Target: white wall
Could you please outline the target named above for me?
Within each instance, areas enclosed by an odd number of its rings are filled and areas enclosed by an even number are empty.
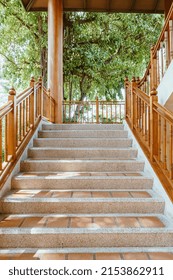
[[[138,159],[143,161],[145,162],[144,175],[148,176],[154,179],[153,186],[153,190],[163,198],[165,202],[165,209],[164,214],[171,219],[173,223],[173,204],[167,194],[164,188],[157,175],[153,169],[150,163],[144,153],[142,149],[134,136],[126,121],[124,121],[125,130],[129,131],[128,132],[129,137],[133,140],[133,147],[137,149],[138,151]]]
[[[168,100],[170,96],[173,92],[173,61],[172,61],[167,70],[160,84],[157,89],[158,93],[158,101],[161,105],[165,105],[166,101]]]

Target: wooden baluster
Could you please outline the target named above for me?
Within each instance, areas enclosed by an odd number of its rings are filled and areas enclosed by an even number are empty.
[[[154,47],[152,46],[150,50],[150,59],[151,63],[150,76],[150,92],[154,87],[154,59],[153,55]]]
[[[8,123],[7,138],[8,152],[7,152],[11,157],[11,161],[14,161],[16,158],[16,92],[14,88],[12,88],[9,92],[8,100],[13,102],[13,109],[8,115]]]
[[[166,58],[165,64],[166,68],[165,71],[166,71],[169,65],[169,60],[170,62],[169,57],[169,46],[168,35],[168,31],[165,31],[165,60]]]
[[[144,140],[145,140],[145,103],[146,102],[142,101],[142,132]]]
[[[22,141],[23,137],[23,102],[21,102],[20,105],[20,141]]]
[[[147,136],[148,140],[148,145],[150,148],[150,105],[147,105],[147,115],[148,115],[147,119],[147,123],[148,137]]]
[[[3,140],[2,133],[2,119],[0,119],[0,172],[2,169],[2,161],[3,163],[2,156],[2,152],[3,154],[2,147],[2,138]]]
[[[154,110],[154,102],[158,102],[158,98],[156,89],[155,88],[151,91],[150,96],[150,144],[151,148],[150,157],[151,161],[154,161],[154,156],[158,154],[158,140],[157,142],[158,136],[158,115]]]
[[[173,126],[171,123],[170,125],[170,137],[169,142],[170,140],[169,145],[170,145],[169,148],[169,152],[168,156],[169,154],[170,166],[170,178],[172,181],[173,177]]]
[[[96,98],[96,122],[98,125],[99,121],[99,101],[97,96]]]
[[[159,57],[159,51],[157,51],[157,87],[160,83],[160,63],[159,60],[160,62]]]
[[[93,113],[94,115],[93,108],[93,102],[92,104],[92,123],[94,123],[94,122]]]
[[[134,93],[136,86],[137,86],[135,77],[133,77],[131,84],[131,126],[132,130],[134,126]]]
[[[4,150],[4,161],[7,162],[8,162],[8,157],[10,154],[8,148],[9,144],[8,143],[9,139],[8,138],[9,121],[9,119],[6,114],[5,119],[5,124],[4,128],[5,132],[4,131],[5,136],[4,145],[5,145]]]
[[[126,77],[124,82],[125,88],[125,115],[128,120],[129,112],[129,98],[128,85],[127,87],[128,81],[128,77]]]
[[[161,72],[160,70],[161,74],[161,75],[160,79],[161,77],[160,81],[162,79],[164,75],[164,70],[165,72],[164,67],[164,54],[163,50],[164,46],[163,48],[163,42],[161,42],[160,45],[160,62]]]
[[[145,105],[144,111],[145,109],[145,141],[148,142],[148,129],[147,125],[148,117],[147,107],[147,103],[145,103],[144,107]]]
[[[29,130],[29,98],[27,98],[26,101],[26,132],[30,131]]]
[[[110,114],[111,122],[113,122],[113,114],[112,110],[113,106],[113,100],[110,105],[110,110],[111,108]]]
[[[43,81],[41,75],[38,80],[40,88],[39,86],[39,102],[40,106],[39,115],[43,116]]]
[[[71,122],[71,102],[69,100],[69,122]],[[66,110],[65,112],[65,121],[66,119]]]
[[[162,135],[161,130],[161,117],[159,113],[158,118],[158,160],[160,163],[161,159],[161,139]]]
[[[166,154],[167,146],[167,126],[165,118],[163,121],[163,167],[166,171],[167,167],[167,152]]]
[[[173,57],[173,20],[170,20],[169,23],[169,32],[170,46],[170,63],[172,61]]]
[[[51,97],[51,93],[49,88],[47,91],[48,99],[49,97],[48,102],[48,103],[46,107],[48,106],[48,118],[51,123],[52,121],[52,110]]]
[[[26,122],[27,114],[26,116],[27,111],[26,104],[26,98],[24,101],[24,137],[26,135],[27,129],[27,120]]]
[[[33,89],[33,91],[31,95],[30,94],[30,99],[29,103],[30,102],[29,106],[30,110],[30,127],[33,128],[35,127],[36,113],[36,103],[35,88],[35,82],[34,77],[32,77],[30,83],[30,87],[34,88]]]

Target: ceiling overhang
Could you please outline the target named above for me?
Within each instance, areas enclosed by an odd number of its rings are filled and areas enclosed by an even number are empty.
[[[164,13],[164,4],[165,0],[62,0],[63,2],[64,11],[79,11],[102,12],[112,12],[133,13]],[[27,12],[28,11],[47,11],[48,4],[48,0],[21,0]]]

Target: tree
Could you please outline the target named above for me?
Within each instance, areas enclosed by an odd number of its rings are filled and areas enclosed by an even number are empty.
[[[125,76],[141,76],[149,60],[150,48],[156,41],[159,35],[163,22],[163,17],[159,15],[133,14],[123,14],[89,13],[66,13],[64,16],[64,26],[65,41],[64,52],[64,65],[65,97],[70,99],[74,98],[82,100],[87,97],[91,99],[97,97],[109,99],[116,99],[117,95],[121,97],[121,89],[123,86]]]
[[[86,98],[91,99],[97,97],[116,100],[117,96],[121,97],[121,90],[125,76],[141,76],[149,60],[150,47],[157,39],[163,23],[163,16],[159,15],[131,14],[127,14],[87,13],[80,12],[76,13],[64,13],[64,97],[68,99],[77,99],[82,100]],[[0,55],[4,58],[3,77],[9,80],[9,84],[13,84],[17,89],[26,87],[32,74],[36,77],[43,75],[45,86],[47,81],[47,13],[26,13],[23,8],[20,0],[0,0],[0,32],[1,36],[0,51]]]
[[[9,79],[10,84],[14,84],[16,88],[23,88],[27,86],[31,75],[38,76],[42,74],[46,83],[47,76],[47,13],[26,13],[21,3],[21,1],[17,0],[0,0],[0,31],[1,37],[0,50],[0,54],[4,59],[3,74],[3,78]]]

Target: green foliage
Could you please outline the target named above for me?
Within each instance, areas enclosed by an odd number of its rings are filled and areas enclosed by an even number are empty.
[[[112,99],[116,99],[117,95],[121,98],[121,89],[123,86],[125,76],[141,76],[143,73],[149,60],[150,48],[157,40],[163,23],[163,17],[159,15],[133,14],[125,14],[83,13],[65,13],[65,34],[64,61],[65,93],[67,98],[71,98],[83,99],[87,96],[90,100],[98,96],[101,98]],[[71,82],[73,85],[73,93],[70,92],[72,88]]]
[[[121,89],[123,86],[125,76],[141,76],[143,73],[149,60],[150,47],[156,42],[163,23],[163,16],[159,15],[133,14],[127,14],[87,13],[79,12],[81,13],[64,13],[64,97],[68,99],[93,99],[97,96],[111,100],[121,96]],[[36,77],[43,74],[45,85],[47,76],[47,13],[26,13],[24,10],[20,0],[0,0],[0,32],[1,36],[0,49],[0,56],[4,58],[3,74],[3,78],[9,80],[10,85],[13,84],[17,89],[26,87],[32,74]]]
[[[23,88],[27,86],[30,79],[31,75],[37,76],[41,75],[41,58],[42,50],[46,47],[47,49],[47,15],[43,13],[27,13],[25,12],[20,0],[0,0],[0,32],[1,36],[0,49],[0,54],[4,59],[3,74],[3,78],[7,79],[17,88]]]

